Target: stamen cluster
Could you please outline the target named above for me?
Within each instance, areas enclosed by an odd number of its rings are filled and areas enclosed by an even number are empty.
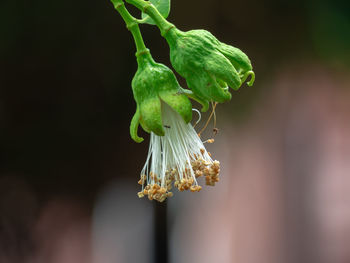
[[[137,194],[141,198],[147,195],[149,200],[155,200],[162,202],[168,197],[174,195],[171,191],[173,186],[180,191],[190,190],[192,192],[198,192],[203,188],[197,183],[197,178],[204,176],[207,185],[213,186],[219,181],[220,165],[219,161],[213,161],[209,152],[207,152],[201,140],[194,129],[191,124],[186,124],[178,113],[177,113],[164,103],[162,103],[162,115],[164,126],[166,127],[164,136],[158,136],[151,132],[151,138],[149,151],[145,165],[141,172],[139,183],[143,189]]]

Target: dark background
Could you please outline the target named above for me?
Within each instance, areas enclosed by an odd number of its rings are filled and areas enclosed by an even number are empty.
[[[138,145],[129,137],[129,124],[135,110],[130,83],[136,70],[135,49],[131,35],[109,1],[32,1],[4,0],[0,4],[0,262],[134,262],[132,256],[133,240],[126,249],[121,248],[115,259],[93,259],[90,244],[82,245],[87,240],[94,241],[95,212],[101,193],[111,185],[124,195],[114,197],[124,210],[116,209],[124,215],[141,206],[153,210],[146,201],[132,200],[138,190],[137,180],[148,150],[148,134],[139,131],[147,140]],[[182,30],[207,29],[222,41],[240,48],[251,58],[256,76],[256,82],[252,88],[244,87],[233,93],[232,102],[220,105],[218,114],[221,139],[215,149],[229,165],[233,165],[243,151],[251,166],[256,167],[269,155],[275,162],[268,167],[280,167],[278,171],[265,173],[277,177],[265,178],[260,168],[247,174],[256,174],[261,180],[251,179],[254,185],[271,180],[278,183],[270,188],[260,188],[263,197],[275,192],[272,201],[281,200],[277,205],[266,200],[267,209],[247,197],[252,189],[243,183],[240,187],[243,199],[233,208],[232,225],[245,229],[242,233],[235,231],[229,235],[235,240],[227,251],[231,251],[238,246],[237,253],[216,252],[223,257],[219,262],[296,262],[341,263],[350,262],[350,255],[346,248],[350,241],[349,195],[350,185],[349,101],[350,71],[350,5],[348,1],[274,1],[270,0],[234,1],[191,1],[173,0],[169,20]],[[156,60],[170,66],[168,46],[155,26],[141,25],[144,39]],[[210,262],[210,255],[196,261],[191,255],[196,250],[176,248],[183,240],[169,230],[170,240],[170,262]],[[74,236],[78,241],[62,252],[62,232],[74,228],[75,222],[86,227]],[[235,219],[245,206],[257,212],[257,222],[245,221],[252,216],[248,213],[240,221]],[[224,205],[217,213],[218,223],[231,227],[231,221],[221,221],[231,209]],[[126,218],[114,221],[120,232],[128,230]],[[232,171],[228,168],[223,173],[221,184],[232,184],[226,181]],[[321,194],[310,195],[310,188],[320,184]],[[152,248],[143,253],[143,261],[151,260]],[[260,224],[263,229],[270,229],[256,236],[256,227]],[[280,224],[278,235],[269,215]],[[218,200],[229,200],[218,191],[214,194]],[[331,189],[321,187],[332,184],[335,174],[340,174]],[[330,210],[313,210],[326,203]],[[255,156],[251,145],[257,145],[259,156]],[[216,237],[216,245],[229,242]],[[177,217],[173,216],[169,227],[176,225]],[[174,205],[173,211],[183,212],[181,206]],[[227,156],[232,146],[238,154]],[[324,138],[335,138],[324,147]],[[266,220],[265,225],[258,219],[260,215]],[[326,169],[325,176],[319,178],[320,172]],[[210,236],[203,235],[202,240],[209,240]],[[135,15],[137,10],[128,6]],[[185,88],[185,81],[178,80]],[[146,240],[152,236],[144,234]],[[171,201],[176,202],[177,194]],[[188,216],[186,222],[193,220]]]

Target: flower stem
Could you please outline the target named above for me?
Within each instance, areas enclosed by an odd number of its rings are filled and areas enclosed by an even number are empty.
[[[138,24],[137,20],[129,13],[125,7],[124,2],[121,0],[111,0],[115,8],[119,13],[122,17],[126,24],[127,29],[132,33],[135,43],[137,51],[136,56],[140,55],[144,53],[149,53],[149,51],[146,47],[143,40]]]
[[[164,37],[170,29],[174,28],[175,26],[169,22],[161,15],[157,9],[151,2],[142,0],[124,0],[128,3],[133,5],[139,9],[143,12],[147,14],[153,19],[157,26],[160,30],[162,36]]]
[[[168,237],[167,214],[167,201],[161,203],[157,202],[154,202],[154,256],[155,254],[154,262],[157,263],[167,263],[168,261]]]

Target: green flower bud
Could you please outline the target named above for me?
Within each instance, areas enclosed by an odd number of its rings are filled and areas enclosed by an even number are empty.
[[[187,32],[183,32],[174,27],[169,30],[164,36],[169,44],[170,50],[170,57],[172,65],[179,74],[186,79],[189,89],[188,96],[200,102],[203,106],[202,111],[207,111],[210,101],[220,102],[224,102],[231,99],[231,95],[227,88],[230,87],[237,91],[250,74],[251,79],[248,85],[252,85],[254,81],[254,74],[251,63],[248,57],[239,49],[220,42],[209,32],[204,30],[192,30]]]
[[[132,81],[132,88],[137,107],[136,112],[131,122],[130,129],[131,138],[137,142],[142,142],[144,138],[140,138],[137,134],[139,124],[141,124],[142,128],[149,133],[152,132],[159,136],[164,136],[164,130],[162,120],[162,105],[161,101],[167,104],[181,116],[186,123],[190,122],[192,118],[192,106],[189,100],[178,83],[174,74],[169,68],[162,64],[156,63],[151,56],[148,49],[142,53],[136,54],[138,63],[138,69]]]

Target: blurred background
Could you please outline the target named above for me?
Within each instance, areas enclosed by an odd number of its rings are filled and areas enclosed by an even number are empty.
[[[160,216],[152,202],[137,198],[139,174],[146,158],[149,135],[139,131],[147,139],[141,144],[134,143],[129,137],[129,124],[135,110],[130,83],[136,70],[135,49],[131,35],[109,1],[35,1],[3,0],[0,4],[0,263],[45,263],[174,262],[299,263],[349,263],[350,257],[350,2],[337,0],[306,0],[302,1],[268,0],[259,1],[227,0],[173,0],[169,20],[183,30],[208,29],[221,41],[242,49],[252,60],[257,80],[252,88],[245,86],[233,94],[232,101],[217,107],[217,127],[221,130],[208,149],[222,165],[221,180],[214,188],[206,187],[199,193],[176,193],[167,203],[167,222],[162,205]],[[146,43],[156,60],[170,66],[168,46],[156,27],[145,25],[141,27]],[[156,228],[168,228],[163,236],[155,235]],[[138,14],[137,10],[130,8],[133,14]],[[185,82],[179,78],[180,83],[185,87]]]

